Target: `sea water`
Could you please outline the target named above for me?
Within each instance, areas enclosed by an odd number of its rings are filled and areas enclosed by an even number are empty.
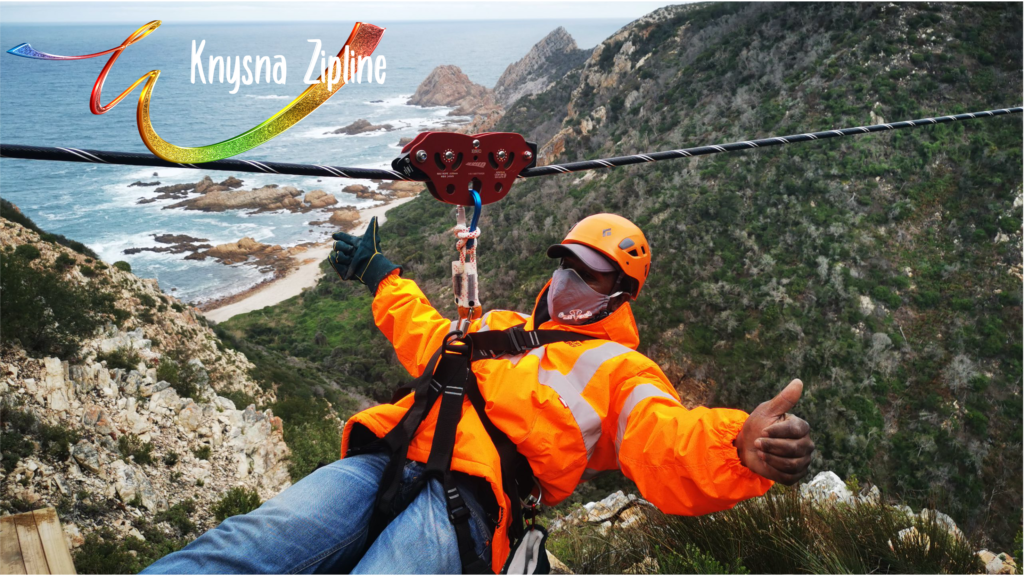
[[[232,175],[244,181],[243,190],[271,184],[288,185],[307,191],[321,189],[336,196],[339,206],[370,207],[376,203],[341,191],[346,185],[368,181],[212,171],[34,161],[0,158],[0,196],[14,203],[43,229],[85,243],[107,262],[126,260],[138,276],[158,279],[162,289],[186,301],[200,302],[243,291],[268,277],[252,266],[183,259],[187,255],[145,251],[127,255],[128,248],[161,246],[153,238],[159,234],[185,234],[215,245],[250,237],[260,242],[287,247],[326,239],[332,229],[308,224],[329,217],[329,209],[300,214],[283,211],[256,214],[238,210],[215,213],[165,208],[180,199],[138,204],[139,199],[154,197],[154,187],[128,187],[134,181],[159,181],[161,186],[198,181],[208,174],[216,183]],[[375,54],[387,57],[385,84],[351,83],[293,128],[238,159],[385,168],[399,152],[398,140],[460,119],[449,117],[450,108],[423,108],[404,104],[435,66],[455,63],[476,83],[492,87],[502,72],[557,26],[565,26],[581,47],[592,47],[628,22],[611,20],[548,21],[372,22],[387,29]],[[162,138],[178,146],[204,146],[233,137],[268,119],[307,88],[303,80],[312,52],[308,39],[320,39],[327,54],[337,54],[351,31],[352,22],[209,24],[166,23],[122,53],[107,77],[101,102],[107,104],[146,72],[161,70],[150,102],[153,127]],[[139,135],[135,117],[140,87],[104,115],[89,112],[90,91],[108,56],[76,61],[32,60],[0,53],[0,143],[149,153]],[[61,55],[89,54],[116,47],[145,21],[134,25],[50,25],[0,24],[0,43],[4,51],[26,41],[38,51]],[[206,42],[203,56],[284,55],[288,65],[286,85],[255,83],[230,94],[234,84],[190,82],[191,41]],[[360,119],[396,127],[395,131],[366,133],[353,136],[325,134]]]

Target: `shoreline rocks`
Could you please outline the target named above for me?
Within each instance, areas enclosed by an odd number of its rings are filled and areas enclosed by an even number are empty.
[[[359,119],[354,122],[344,127],[331,131],[325,132],[324,135],[355,135],[369,132],[382,131],[388,132],[396,129],[393,125],[387,124],[375,125],[364,119]]]
[[[218,190],[206,193],[202,196],[190,199],[164,207],[164,209],[182,208],[186,210],[197,210],[211,212],[219,212],[236,209],[253,209],[257,211],[270,211],[282,209],[301,209],[304,203],[298,197],[303,195],[303,191],[291,186],[281,186],[272,184],[254,190],[231,192]]]

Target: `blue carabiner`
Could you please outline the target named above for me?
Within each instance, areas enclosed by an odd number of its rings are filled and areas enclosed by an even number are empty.
[[[479,193],[471,187],[470,190],[474,203],[474,212],[469,229],[470,232],[476,231],[480,215],[482,211],[482,202]],[[472,249],[475,244],[475,239],[470,239],[466,245],[467,249]]]

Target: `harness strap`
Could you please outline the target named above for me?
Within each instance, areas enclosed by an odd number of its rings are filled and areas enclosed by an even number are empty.
[[[474,352],[474,360],[496,357],[503,354],[518,354],[527,350],[558,342],[592,340],[596,337],[568,331],[558,330],[541,330],[525,331],[521,324],[511,328],[499,331],[477,332],[466,335],[464,339],[469,340],[472,344]]]
[[[529,463],[517,450],[515,445],[486,415],[486,405],[470,366],[473,360],[496,357],[503,354],[514,354],[556,342],[591,340],[595,337],[567,331],[525,331],[521,325],[506,330],[462,335],[458,332],[450,333],[428,363],[424,373],[405,388],[414,392],[413,403],[394,428],[383,437],[357,447],[350,447],[346,456],[383,451],[389,455],[369,524],[366,547],[370,546],[393,519],[409,505],[430,478],[437,478],[443,482],[449,518],[455,528],[464,573],[492,573],[491,567],[477,557],[469,525],[470,511],[457,486],[451,464],[464,398],[468,397],[495,446],[500,459],[503,490],[511,502],[511,526],[509,537],[513,546],[523,535],[521,499],[530,494],[534,479]],[[412,438],[438,398],[441,402],[425,473],[406,492],[406,498],[399,498],[402,491],[402,475]]]

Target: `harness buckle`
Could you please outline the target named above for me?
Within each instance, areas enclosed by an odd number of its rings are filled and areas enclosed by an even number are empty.
[[[462,522],[470,516],[470,511],[462,498],[458,488],[454,487],[446,491],[446,495],[448,503],[449,519],[453,524]]]
[[[528,332],[523,329],[521,325],[510,328],[506,332],[508,339],[515,354],[520,353],[527,349],[537,348],[541,345],[538,336],[533,332]]]

